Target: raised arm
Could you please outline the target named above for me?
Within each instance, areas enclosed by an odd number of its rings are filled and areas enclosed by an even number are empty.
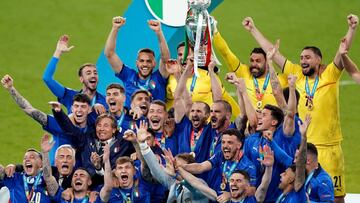
[[[343,63],[345,69],[353,80],[359,84],[360,84],[360,73],[357,66],[351,59],[348,55],[348,44],[346,38],[342,39],[340,44],[339,47],[339,51],[338,51],[341,56],[341,57],[342,65]]]
[[[61,108],[61,104],[57,102],[49,102],[49,103],[52,107],[53,114],[55,119],[59,125],[62,130],[64,131],[65,135],[66,135],[73,138],[77,140],[78,141],[74,142],[75,147],[78,147],[83,145],[84,143],[85,145],[85,133],[73,124],[70,119],[63,111]]]
[[[296,105],[296,92],[295,94],[296,88],[296,76],[290,74],[289,76],[288,74],[289,93],[288,103],[287,105],[287,109],[284,120],[283,129],[284,134],[289,137],[293,136],[295,129],[295,123]]]
[[[257,202],[263,202],[265,199],[268,188],[271,181],[272,173],[272,169],[274,162],[274,154],[269,146],[265,145],[263,150],[264,152],[264,158],[258,160],[262,163],[261,164],[265,166],[265,171],[263,175],[261,183],[256,190],[255,195]]]
[[[282,110],[286,110],[287,106],[283,93],[280,82],[273,66],[273,62],[272,61],[276,53],[278,52],[280,40],[277,40],[275,46],[268,50],[266,50],[267,56],[267,61],[268,69],[270,76],[270,81],[272,88],[272,92],[276,101],[278,105]]]
[[[43,177],[45,181],[46,185],[46,188],[50,196],[55,196],[59,188],[59,184],[57,182],[55,178],[52,174],[52,171],[49,158],[49,152],[53,146],[55,142],[54,141],[50,142],[50,138],[48,134],[44,134],[44,135],[41,140],[42,159],[43,171]]]
[[[159,69],[160,73],[164,79],[169,77],[169,73],[167,72],[166,65],[167,62],[170,58],[170,53],[167,42],[163,34],[163,32],[161,26],[161,22],[157,20],[149,20],[148,22],[150,29],[152,29],[155,33],[157,37],[159,42],[161,58],[160,57]]]
[[[204,195],[208,198],[213,201],[216,201],[217,197],[217,195],[216,191],[209,187],[203,182],[199,180],[200,179],[196,177],[187,171],[182,168],[183,167],[178,167],[178,173],[193,187],[198,190]]]
[[[305,182],[306,174],[305,168],[307,159],[307,134],[306,136],[307,129],[311,121],[311,118],[309,114],[307,114],[303,123],[302,125],[299,120],[300,132],[302,137],[301,142],[299,149],[299,153],[297,158],[296,161],[296,165],[295,184],[295,191],[299,191]]]
[[[190,94],[187,88],[186,84],[189,77],[191,77],[192,73],[193,65],[192,63],[188,62],[185,69],[181,75],[175,90],[174,95],[174,110],[175,123],[179,123],[185,115],[189,112],[191,107],[188,106],[191,106],[186,104],[188,103],[192,103],[191,95]],[[171,65],[174,66],[179,66],[179,65],[176,61]]]
[[[205,161],[200,163],[196,163],[186,164],[179,167],[181,167],[187,171],[193,174],[201,174],[212,169],[212,163],[211,165],[210,161]]]
[[[166,173],[159,163],[158,160],[153,152],[146,142],[146,138],[147,138],[145,133],[141,133],[137,135],[137,140],[139,144],[141,150],[141,154],[142,154],[154,178],[165,187],[169,189],[172,184],[174,183],[175,179]],[[141,126],[144,121],[140,121]]]
[[[43,126],[46,126],[48,121],[47,119],[47,115],[43,112],[39,110],[34,108],[15,88],[13,85],[13,80],[10,75],[6,75],[2,78],[1,82],[4,88],[8,90],[10,94],[13,98],[18,106],[28,115]]]
[[[211,82],[212,96],[213,101],[223,100],[221,99],[223,99],[222,95],[222,91],[221,84],[216,75],[214,71],[215,65],[216,67],[216,62],[212,60],[209,64],[208,67]]]
[[[223,58],[228,67],[228,71],[232,72],[236,72],[239,67],[241,62],[240,61],[237,56],[233,53],[226,42],[218,31],[217,26],[217,21],[215,21],[214,36],[214,44],[216,48],[219,52]]]
[[[251,34],[264,51],[269,50],[274,46],[269,40],[265,38],[261,32],[257,29],[251,17],[247,17],[243,20],[242,24],[245,29],[251,33]],[[273,59],[278,66],[283,67],[286,61],[286,59],[280,52],[276,52],[276,53],[273,58]]]
[[[269,130],[264,132],[263,131],[263,136],[270,141],[270,146],[273,151],[274,157],[278,162],[279,163],[286,167],[286,168],[292,165],[293,161],[293,157],[291,157],[274,141],[273,140],[273,134],[275,133]]]
[[[141,155],[141,150],[138,142],[137,141],[137,137],[134,131],[130,130],[128,130],[124,132],[124,134],[123,138],[128,141],[132,143],[135,149],[137,157],[140,160],[141,164],[141,173],[143,178],[148,182],[154,182],[154,180],[151,174],[151,172],[142,154]],[[139,128],[138,128],[137,132],[138,136],[140,133],[142,137],[150,136],[147,131],[148,127],[148,124],[144,122],[140,122]]]
[[[245,114],[248,119],[249,123],[249,124],[253,129],[257,129],[256,128],[258,121],[255,110],[248,95],[246,90],[246,86],[244,80],[241,78],[237,78],[235,74],[236,73],[228,73],[226,76],[226,80],[231,83],[235,85],[237,89],[237,93],[239,98],[241,98],[242,103],[243,101],[243,106],[244,110],[243,114]]]
[[[100,197],[102,202],[108,202],[113,186],[113,178],[111,166],[109,156],[110,158],[110,149],[109,145],[106,144],[104,148],[103,158],[105,170],[104,168],[104,184],[100,192]]]
[[[48,87],[51,91],[56,97],[61,98],[64,96],[65,91],[65,87],[55,80],[53,78],[56,68],[58,62],[60,57],[63,53],[69,52],[74,46],[68,46],[69,38],[67,35],[62,35],[58,41],[57,44],[56,49],[48,65],[47,66],[43,75],[43,80]]]
[[[348,30],[345,36],[345,39],[347,43],[347,50],[349,50],[351,46],[353,38],[356,32],[356,29],[358,25],[359,20],[358,16],[354,15],[355,14],[351,14],[347,16],[348,28]],[[338,50],[334,58],[334,62],[337,66],[337,67],[341,69],[345,67],[345,64],[341,63],[342,62],[341,59],[342,59],[341,55]]]
[[[116,40],[119,29],[125,24],[126,20],[125,18],[118,16],[117,16],[112,19],[112,28],[110,33],[107,39],[105,47],[104,53],[108,60],[112,68],[115,73],[120,73],[122,69],[123,65],[123,63],[120,58],[117,54],[115,50],[116,46]]]

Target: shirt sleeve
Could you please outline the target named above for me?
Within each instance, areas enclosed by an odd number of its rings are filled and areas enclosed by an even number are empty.
[[[136,75],[136,71],[130,68],[124,64],[123,65],[122,69],[119,73],[115,73],[116,78],[117,77],[125,83],[127,81],[132,78],[133,78],[134,75]]]
[[[327,80],[329,82],[336,82],[340,79],[342,72],[343,71],[338,69],[336,65],[333,62],[328,65],[327,66],[324,71],[320,76],[323,79]]]
[[[334,201],[334,190],[333,185],[331,181],[324,180],[319,183],[322,185],[319,185],[318,190],[318,194],[321,202],[330,202]]]
[[[222,158],[221,153],[222,153],[221,151],[216,153],[209,159],[207,160],[211,163],[212,167],[213,168],[220,167],[222,163]]]
[[[63,96],[65,92],[65,88],[60,83],[53,79],[53,76],[56,69],[57,64],[59,60],[58,58],[54,57],[52,57],[48,65],[47,66],[43,75],[43,80],[48,87],[55,96],[59,98]]]
[[[54,117],[50,115],[47,115],[47,124],[44,126],[43,127],[44,130],[52,134],[54,135],[52,136],[63,133],[62,129],[60,127]]]
[[[160,166],[156,157],[152,150],[148,151],[150,152],[144,153],[142,151],[143,155],[143,156],[153,176],[154,177],[164,186],[169,189],[170,189],[170,187],[175,181],[174,179],[167,174],[166,173]]]
[[[257,178],[261,178],[259,177],[257,177],[257,173],[256,169],[257,170],[254,164],[249,160],[248,162],[249,162],[247,169],[247,171],[249,175],[250,181],[250,185],[252,186],[256,186],[257,182]]]
[[[214,34],[214,44],[216,48],[220,53],[223,58],[224,58],[225,62],[228,67],[228,71],[233,72],[235,72],[239,67],[241,63],[240,62],[240,61],[230,49],[227,44],[225,40],[224,40],[219,32],[218,32]]]
[[[283,72],[287,78],[287,75],[292,74],[296,76],[297,76],[298,80],[302,75],[303,77],[302,71],[302,67],[300,65],[292,63],[291,61],[287,60],[286,61],[283,68]]]

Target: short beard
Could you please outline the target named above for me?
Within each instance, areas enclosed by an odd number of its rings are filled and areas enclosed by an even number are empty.
[[[309,71],[305,73],[306,72],[302,71],[303,75],[308,76],[312,76],[315,72],[315,68],[310,68],[310,70]]]
[[[265,72],[265,68],[264,67],[257,69],[260,70],[256,73],[251,73],[254,78],[258,78],[262,76]],[[251,67],[250,70],[252,69]]]
[[[226,119],[226,117],[223,117],[219,122],[218,129],[225,125]]]

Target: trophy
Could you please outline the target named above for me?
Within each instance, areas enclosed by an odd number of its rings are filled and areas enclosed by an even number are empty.
[[[210,16],[207,10],[211,3],[211,0],[188,0],[188,4],[189,8],[187,15],[185,26],[185,30],[186,38],[185,42],[186,46],[184,60],[186,60],[188,48],[189,44],[194,47],[194,72],[197,77],[198,75],[197,67],[207,67],[211,59],[212,54],[217,64],[220,64],[215,55],[212,46],[212,39],[214,27],[214,20],[212,16]]]

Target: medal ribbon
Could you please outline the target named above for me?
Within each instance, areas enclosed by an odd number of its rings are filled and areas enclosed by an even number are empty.
[[[194,74],[192,78],[192,80],[190,88],[190,92],[191,94],[194,90],[197,78],[198,77]]]
[[[123,199],[123,202],[126,203],[130,203],[134,202],[134,194],[135,192],[135,197],[139,197],[139,191],[138,187],[139,181],[137,178],[135,181],[134,179],[134,183],[132,188],[131,189],[131,197],[127,197],[127,196],[124,192],[123,193],[119,187],[119,190]]]
[[[149,86],[151,77],[149,75],[147,80],[146,78],[146,80],[145,85],[141,85],[138,81],[135,82],[135,86],[139,87],[140,89],[148,91],[149,90]]]
[[[123,202],[125,203],[129,203],[133,202],[133,187],[131,191],[131,196],[129,197],[123,192],[122,192],[120,188],[119,190],[123,199]]]
[[[231,165],[229,170],[227,170],[228,166],[228,161],[225,161],[224,165],[223,166],[223,173],[227,180],[228,179],[229,179],[231,175],[234,171],[235,170],[237,165],[238,165],[239,161],[236,161]]]
[[[156,138],[155,140],[155,144],[157,144],[160,148],[165,149],[166,147],[165,148],[166,137],[164,131],[161,137],[159,142],[159,138]]]
[[[305,87],[307,97],[310,97],[311,99],[313,98],[319,82],[319,78],[317,75],[315,79],[314,85],[311,92],[310,93],[310,89],[308,81],[308,76],[306,76],[306,80]]]
[[[123,110],[120,116],[118,120],[117,118],[117,126],[120,131],[121,127],[121,126],[123,122],[125,114]]]
[[[218,140],[220,136],[219,134],[218,136],[214,137],[213,142],[212,140],[212,144],[210,150],[210,157],[212,157],[214,153],[215,148]]]
[[[33,193],[37,188],[38,184],[39,185],[42,174],[42,172],[41,173],[40,171],[36,177],[35,181],[31,190],[30,192],[29,189],[28,183],[26,179],[27,179],[25,175],[24,173],[23,175],[24,189],[25,191],[27,200],[30,201],[31,197],[32,197]]]
[[[195,134],[195,129],[192,130],[190,136],[190,142],[191,152],[194,152],[195,150],[195,148],[200,136],[201,136],[203,129],[203,127],[201,130],[196,133],[196,137]]]
[[[261,91],[260,91],[258,82],[256,78],[254,76],[253,78],[253,82],[255,87],[256,97],[258,101],[261,101],[266,90],[269,83],[270,78],[270,74],[268,73],[267,72],[266,76],[263,86]]]
[[[315,172],[315,170],[311,172],[308,176],[305,181],[304,187],[307,188],[309,183]],[[310,187],[308,191],[307,189],[307,193],[309,194],[311,190],[311,189]]]
[[[286,194],[282,193],[277,199],[275,202],[276,203],[280,203],[284,201],[286,197]]]
[[[96,101],[96,93],[91,101],[91,107],[95,105]]]

